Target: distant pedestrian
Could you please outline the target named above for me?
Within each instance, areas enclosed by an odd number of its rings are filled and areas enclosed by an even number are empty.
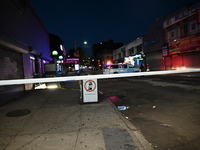
[[[144,65],[143,63],[140,65],[140,69],[142,73],[144,70]]]

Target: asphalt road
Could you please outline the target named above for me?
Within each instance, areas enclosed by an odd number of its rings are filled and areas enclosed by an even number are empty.
[[[122,101],[113,102],[116,106],[128,106],[129,109],[121,111],[126,118],[140,131],[154,149],[163,150],[200,150],[200,78],[186,75],[176,76],[178,75],[167,75],[165,76],[141,77],[122,78],[114,79],[104,79],[98,80],[99,90],[102,91],[105,96],[109,98],[114,96],[118,97]]]
[[[130,108],[121,112],[143,135],[148,141],[151,146],[156,150],[200,150],[200,73],[188,73],[186,74],[178,74],[157,76],[135,77],[126,78],[106,79],[102,79],[98,80],[98,84],[99,90],[109,99],[115,97],[116,102],[112,102],[117,106],[127,106]],[[82,74],[101,74],[103,71],[98,71],[84,70]]]

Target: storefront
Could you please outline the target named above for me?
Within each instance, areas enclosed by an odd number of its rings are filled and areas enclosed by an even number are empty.
[[[64,64],[66,67],[68,72],[75,71],[75,64],[80,64],[80,59],[78,58],[66,58],[64,62]]]
[[[194,68],[199,67],[200,61],[199,56],[200,58],[200,36],[194,35],[186,37],[167,43],[169,44],[167,44],[163,45],[162,49],[163,59],[165,67],[166,70],[171,69],[177,69]]]
[[[166,44],[162,46],[162,50],[164,65],[165,70],[172,69],[184,69],[195,68],[200,67],[200,38],[199,33],[200,33],[199,10],[200,3],[196,3],[196,4],[190,6],[186,9],[180,12],[179,12],[172,17],[165,21],[164,21],[163,25],[165,33],[164,38],[165,36],[165,42]]]

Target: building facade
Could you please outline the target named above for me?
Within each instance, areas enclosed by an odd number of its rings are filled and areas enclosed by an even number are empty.
[[[199,2],[192,5],[189,5],[185,7],[180,11],[175,14],[175,15],[163,22],[164,34],[164,39],[165,45],[163,45],[162,56],[163,56],[164,66],[165,69],[178,69],[191,68],[195,68],[200,67],[200,2]]]
[[[150,66],[151,70],[163,70],[163,66],[162,51],[162,47],[164,43],[164,36],[162,24],[163,24],[163,19],[165,18],[160,18],[155,23],[150,25],[149,33],[145,34],[143,40],[143,45],[145,57],[145,65],[149,64],[148,65]]]
[[[149,26],[149,32],[144,36],[144,40],[143,44],[145,57],[146,59],[146,63],[150,65],[151,70],[167,70],[176,69],[195,68],[200,67],[200,48],[198,43],[200,43],[199,38],[200,31],[199,16],[199,1],[198,3],[187,5],[167,15],[160,18],[154,23]]]
[[[165,70],[164,59],[162,53],[162,48],[165,44],[164,35],[163,22],[174,16],[176,14],[180,12],[186,8],[182,8],[178,10],[167,15],[161,17],[156,20],[157,21],[153,23],[148,26],[148,33],[144,35],[143,42],[143,47],[145,58],[145,62],[150,68],[150,70]]]
[[[127,44],[113,51],[113,55],[114,63],[130,63],[134,65],[136,67],[140,67],[144,62],[143,45],[143,37],[140,37]]]
[[[125,56],[126,45],[123,46],[113,51],[113,62],[116,63],[123,63],[124,62],[124,58],[126,55]]]
[[[64,44],[62,40],[59,36],[54,34],[50,34],[50,48],[51,56],[53,59],[54,60],[50,62],[52,63],[56,63],[56,72],[59,72],[63,74],[63,75],[67,73],[66,69],[65,68],[64,62],[66,57],[66,50]]]
[[[40,19],[35,12],[28,0],[18,0],[14,1],[10,0],[1,0],[0,3],[0,11],[1,9],[0,20],[1,21],[0,28],[0,80],[15,79],[32,78],[35,76],[44,72],[44,64],[52,61],[50,50],[49,35],[48,31]],[[25,84],[27,85],[22,85],[0,86],[0,105],[24,93],[24,91],[32,89],[33,85],[31,84]]]

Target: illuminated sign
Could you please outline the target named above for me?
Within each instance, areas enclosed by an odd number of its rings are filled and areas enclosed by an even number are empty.
[[[185,38],[180,39],[180,48],[182,51],[194,49],[198,47],[200,47],[200,36],[198,36],[192,35],[194,36],[190,36]]]
[[[124,60],[125,63],[132,64],[134,67],[135,63],[133,56],[128,56],[130,57],[125,57]]]
[[[67,58],[66,60],[65,58],[65,63],[78,63],[79,62],[79,58]]]
[[[162,47],[162,53],[163,57],[165,57],[169,55],[169,49],[168,44],[164,44]]]
[[[141,54],[137,54],[137,55],[126,57],[124,58],[124,62],[128,64],[133,64],[131,65],[135,66],[135,60],[143,60],[143,59]]]
[[[79,69],[79,64],[75,64],[75,70],[79,70],[80,68]]]
[[[171,55],[175,54],[180,53],[180,40],[177,39],[177,40],[172,41],[168,43],[169,51],[169,55]]]

